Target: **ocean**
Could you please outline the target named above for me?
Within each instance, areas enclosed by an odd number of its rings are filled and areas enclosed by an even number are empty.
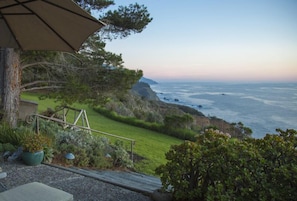
[[[284,130],[289,129],[293,129],[297,130],[297,83],[224,83],[202,82],[165,82],[156,84],[150,85],[153,91],[155,91],[160,99],[165,102],[179,104],[189,106],[194,108],[201,112],[206,116],[214,116],[225,120],[230,123],[235,122],[241,122],[246,126],[253,130],[252,138],[263,138],[267,133],[272,134],[278,133],[274,129],[279,128]]]

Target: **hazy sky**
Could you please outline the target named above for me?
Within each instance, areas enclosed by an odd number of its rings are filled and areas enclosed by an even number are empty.
[[[115,0],[116,5],[128,5],[135,2],[145,5],[150,13],[153,20],[142,33],[132,35],[125,39],[108,41],[106,49],[115,53],[122,54],[125,67],[131,69],[140,69],[144,71],[144,76],[158,81],[169,80],[212,81],[297,81],[297,0],[188,0],[184,1],[170,0]]]

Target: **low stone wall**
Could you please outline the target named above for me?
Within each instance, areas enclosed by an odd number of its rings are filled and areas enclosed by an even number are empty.
[[[22,100],[20,102],[19,119],[20,119],[24,121],[25,121],[27,116],[34,114],[38,113],[37,112],[38,107],[38,103],[32,101]]]

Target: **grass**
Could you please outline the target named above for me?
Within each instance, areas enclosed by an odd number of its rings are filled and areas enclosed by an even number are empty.
[[[132,126],[109,119],[101,115],[96,112],[91,108],[86,105],[78,104],[74,104],[72,107],[79,109],[85,109],[86,111],[90,126],[93,129],[112,134],[128,138],[134,139],[136,142],[133,148],[133,152],[145,158],[135,164],[136,171],[152,175],[155,175],[154,169],[162,164],[166,163],[165,154],[169,149],[171,145],[180,144],[182,141],[176,138],[172,137],[159,133],[145,129]],[[22,94],[22,100],[29,100],[38,102],[38,112],[45,111],[48,107],[53,109],[59,104],[49,99],[43,100],[39,100],[38,95],[26,93],[27,94]],[[130,148],[130,143],[125,141],[125,145],[128,151]],[[110,140],[112,141],[116,140],[111,138]]]

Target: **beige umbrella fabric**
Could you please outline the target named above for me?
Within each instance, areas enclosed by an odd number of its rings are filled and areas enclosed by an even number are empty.
[[[86,12],[71,0],[0,0],[0,47],[11,48],[19,48],[23,50],[50,50],[72,52],[78,51],[83,42],[93,33],[105,24],[97,20]]]

